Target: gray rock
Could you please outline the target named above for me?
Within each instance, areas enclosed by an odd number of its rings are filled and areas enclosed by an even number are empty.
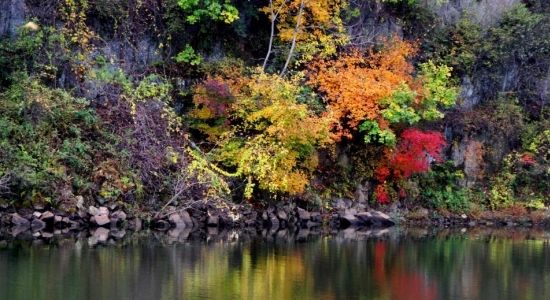
[[[219,218],[216,214],[216,216],[208,216],[207,220],[206,221],[206,226],[211,227],[217,227],[219,224]]]
[[[110,224],[110,220],[108,216],[109,215],[101,214],[100,215],[94,216],[94,220],[95,224],[99,226],[103,226],[107,224]]]
[[[168,220],[172,227],[174,227],[178,229],[182,229],[186,228],[186,225],[178,213],[172,213],[168,218]]]
[[[46,223],[43,221],[39,219],[34,219],[31,224],[31,227],[33,231],[37,231],[42,230],[46,227]]]
[[[301,220],[309,220],[310,218],[310,213],[303,209],[299,208],[296,209],[298,219]]]
[[[279,209],[276,214],[278,219],[282,221],[283,220],[288,220],[288,215],[285,210],[281,209]]]
[[[65,224],[63,221],[63,217],[59,215],[56,215],[54,218],[54,225],[57,226],[61,226]]]
[[[25,24],[25,12],[27,8],[24,1],[0,1],[0,20],[0,36],[13,36],[17,33],[17,28]]]
[[[41,220],[45,222],[49,222],[53,221],[54,217],[54,214],[52,212],[48,211],[47,211],[43,213],[42,214],[40,218]]]
[[[125,212],[121,210],[117,210],[111,214],[111,217],[115,219],[118,223],[125,221],[127,217],[126,213],[123,213]]]
[[[362,225],[362,222],[355,217],[354,215],[350,214],[346,214],[341,217],[340,218],[340,222],[343,228],[344,227],[354,227]]]
[[[37,211],[36,210],[33,214],[33,216],[35,219],[39,219],[42,215],[42,213]]]
[[[110,212],[108,208],[106,207],[102,207],[104,206],[100,207],[99,206],[99,210],[100,214],[103,214],[109,216]]]
[[[179,212],[179,214],[182,220],[185,224],[185,226],[189,228],[193,228],[194,227],[194,223],[188,212],[185,210],[183,210]]]
[[[14,226],[28,229],[30,226],[30,221],[22,217],[17,213],[13,213],[12,216],[11,222]]]
[[[47,204],[45,202],[41,201],[36,201],[32,203],[33,209],[37,211],[44,211],[46,207]]]
[[[388,215],[378,211],[372,211],[370,212],[364,212],[358,213],[356,217],[363,223],[367,226],[375,226],[390,227],[396,225],[395,220],[394,222]]]
[[[101,213],[98,208],[97,208],[94,206],[90,206],[88,211],[90,215],[95,216],[100,215]]]

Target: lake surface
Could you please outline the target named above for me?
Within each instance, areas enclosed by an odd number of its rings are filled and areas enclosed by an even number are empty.
[[[261,299],[485,299],[550,299],[550,232],[545,230],[509,228],[499,229],[482,228],[466,229],[405,229],[396,227],[389,230],[360,232],[351,231],[325,232],[312,230],[290,231],[199,231],[141,232],[137,234],[106,231],[57,234],[51,237],[32,238],[29,234],[16,238],[0,234],[0,299]]]

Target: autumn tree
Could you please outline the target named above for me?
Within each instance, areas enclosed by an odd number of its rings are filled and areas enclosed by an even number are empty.
[[[275,194],[297,194],[304,191],[317,164],[317,149],[330,144],[329,125],[327,118],[317,116],[303,104],[296,103],[296,99],[303,96],[300,76],[288,79],[280,78],[276,75],[269,75],[258,69],[251,71],[240,69],[243,73],[239,76],[215,75],[195,87],[194,100],[196,107],[191,113],[194,119],[194,127],[207,135],[209,140],[215,141],[217,146],[210,152],[212,160],[246,179],[245,195],[249,197],[255,188]]]
[[[368,145],[381,145],[386,148],[377,155],[370,157],[368,162],[375,171],[372,175],[378,180],[377,193],[379,202],[384,203],[388,201],[388,190],[391,186],[385,181],[396,181],[409,177],[412,173],[427,171],[431,161],[426,159],[427,155],[437,160],[440,149],[445,140],[437,133],[424,133],[406,128],[422,120],[434,120],[444,116],[440,109],[452,106],[456,98],[456,90],[449,86],[450,67],[437,66],[430,62],[421,64],[415,75],[411,59],[417,50],[413,44],[393,38],[381,48],[371,48],[365,53],[354,50],[341,54],[336,60],[318,59],[308,65],[308,83],[316,88],[324,99],[333,118],[332,130],[335,140],[344,142],[360,135]]]
[[[285,63],[280,75],[281,76],[285,73],[293,57],[297,56],[298,61],[307,61],[312,59],[316,54],[325,57],[335,54],[338,45],[344,45],[348,39],[340,15],[342,10],[348,6],[347,0],[270,0],[268,5],[259,9],[270,17],[271,25],[270,41],[266,57],[264,61],[263,70],[272,52],[273,43],[275,36],[275,27],[277,27],[277,38],[280,45],[287,45],[288,50],[284,51],[286,55]]]
[[[371,49],[365,53],[354,50],[339,55],[338,59],[334,60],[319,59],[309,64],[308,83],[316,88],[322,95],[326,101],[336,121],[332,127],[337,141],[343,137],[350,138],[359,130],[366,131],[366,142],[377,141],[384,143],[393,144],[395,140],[387,135],[395,135],[389,126],[393,123],[402,123],[413,124],[422,119],[432,120],[443,116],[439,110],[440,106],[448,107],[455,103],[456,93],[455,89],[448,87],[448,79],[451,70],[445,66],[436,66],[430,62],[422,65],[418,77],[413,78],[413,67],[410,60],[417,50],[411,43],[395,39],[385,45],[382,50]]]

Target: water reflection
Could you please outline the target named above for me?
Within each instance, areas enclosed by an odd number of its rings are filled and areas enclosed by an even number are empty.
[[[30,234],[16,239],[0,234],[0,299],[296,299],[550,299],[550,265],[549,232],[542,230],[480,228],[464,230],[438,230],[393,228],[385,231],[355,231],[323,232],[319,230],[243,231],[209,231],[171,230],[166,233],[154,232],[129,233],[104,229],[79,233],[66,232],[49,237],[33,238]]]

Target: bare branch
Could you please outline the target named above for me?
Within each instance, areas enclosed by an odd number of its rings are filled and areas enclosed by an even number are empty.
[[[291,47],[288,54],[287,59],[283,68],[280,74],[279,73],[279,77],[283,76],[287,69],[295,48],[298,32],[300,28],[301,19],[305,5],[305,4],[304,0],[301,0],[300,5],[300,7],[298,13],[298,17],[292,41]]]

